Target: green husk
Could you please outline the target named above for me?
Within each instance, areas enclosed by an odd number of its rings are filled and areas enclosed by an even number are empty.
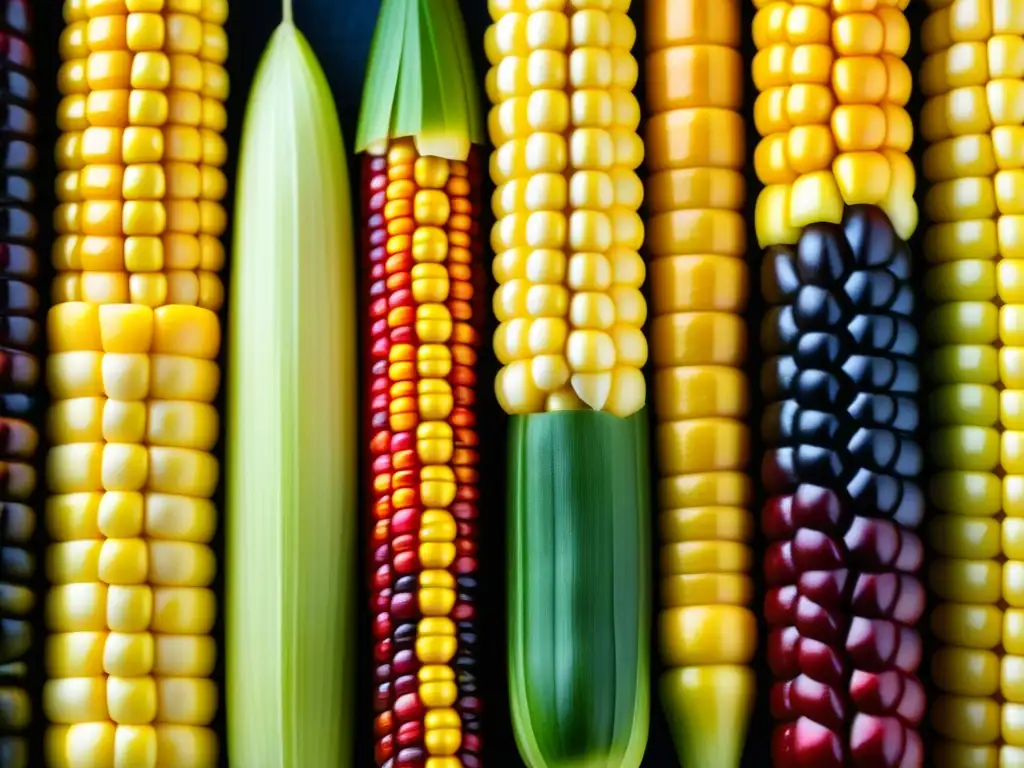
[[[456,0],[383,0],[372,43],[355,146],[356,152],[383,153],[392,139],[412,137],[420,153],[458,161],[466,160],[472,144],[484,144],[485,134],[478,103],[477,83],[469,51],[465,28]]]
[[[509,483],[509,638],[508,655],[511,705],[515,735],[521,755],[530,768],[638,768],[647,746],[649,718],[650,571],[649,566],[650,512],[647,461],[647,409],[624,419],[600,412],[580,410],[516,416],[510,419]]]
[[[304,768],[353,766],[352,694],[356,686],[354,659],[355,542],[357,537],[357,361],[355,263],[348,174],[341,132],[327,81],[308,43],[287,17],[270,40],[258,69],[246,113],[239,166],[230,311],[227,448],[227,586],[227,731],[231,765],[264,768]]]

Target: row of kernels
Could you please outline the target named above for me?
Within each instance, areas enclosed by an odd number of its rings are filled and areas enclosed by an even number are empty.
[[[1024,760],[1024,705],[1017,703],[1004,703],[1001,707],[996,700],[988,698],[941,695],[932,703],[932,716],[933,726],[940,735],[951,740],[939,747],[941,757],[936,757],[936,765],[980,765],[1017,766]],[[957,757],[997,762],[945,763],[953,754]],[[1003,740],[1003,745],[999,748],[992,743]],[[943,755],[944,748],[950,750]]]
[[[155,675],[162,678],[195,679],[207,678],[212,674],[216,661],[216,643],[211,635],[165,634],[151,634],[147,625],[141,630],[134,631],[112,627],[102,631],[79,631],[53,635],[47,640],[46,651],[47,675],[52,679],[94,679],[109,676],[124,678]],[[115,614],[112,618],[122,620],[122,627],[132,625],[123,621],[126,617]]]
[[[82,0],[66,0],[64,7],[65,24],[59,42],[59,53],[62,63],[58,73],[58,88],[62,96],[57,115],[57,126],[61,133],[56,144],[55,155],[58,174],[56,182],[57,205],[55,209],[53,222],[56,236],[52,250],[53,266],[58,270],[79,269],[82,238],[82,198],[80,190],[80,175],[84,165],[82,155],[84,133],[90,127],[87,116],[88,94],[86,72],[89,53],[87,38],[88,20]],[[54,281],[53,295],[58,300],[80,291],[77,280],[63,281],[58,278]]]
[[[211,585],[216,569],[216,560],[211,548],[205,544],[168,540],[147,540],[143,538],[143,502],[141,494],[111,493],[118,498],[112,504],[100,506],[108,516],[103,520],[107,538],[53,543],[47,551],[47,574],[51,584],[87,583],[97,581],[112,585],[135,585],[204,587]]]
[[[1013,148],[1019,149],[1020,130],[1021,111],[1019,94],[1010,92],[1011,85],[1020,81],[991,81],[986,85],[957,87],[929,98],[922,107],[921,120],[921,135],[930,143],[961,135],[992,133],[993,145],[996,155],[1004,163],[1019,163],[1019,157],[1010,153]]]
[[[739,369],[724,366],[742,364],[746,337],[739,323],[734,334],[710,333],[706,320],[742,311],[746,298],[746,273],[739,256],[745,247],[745,231],[731,220],[745,203],[741,170],[745,162],[742,121],[738,114],[742,81],[728,37],[709,18],[692,32],[695,39],[704,31],[723,46],[685,45],[665,50],[647,60],[648,80],[667,93],[649,92],[649,98],[662,105],[647,125],[647,148],[652,175],[648,182],[648,199],[654,215],[650,225],[653,324],[650,348],[657,368],[654,378],[659,467],[662,477],[659,496],[663,612],[659,616],[658,636],[663,663],[670,666],[747,663],[752,634],[744,605],[750,601],[749,555],[745,546],[753,524],[743,507],[749,500],[749,479],[740,474],[747,458],[734,450],[740,433],[723,419],[746,412],[746,383]],[[673,100],[668,92],[673,77],[682,99]],[[733,361],[710,354],[711,348],[723,350]],[[705,68],[687,69],[686,62],[706,62]],[[687,318],[706,332],[689,332]],[[710,78],[711,61],[721,68]],[[703,628],[699,634],[687,630],[695,625]]]
[[[449,420],[453,433],[454,453],[451,459],[456,485],[454,498],[447,508],[455,529],[454,558],[448,570],[454,577],[454,603],[449,614],[457,624],[457,654],[451,665],[455,672],[457,698],[453,709],[429,710],[426,717],[428,765],[444,766],[444,761],[456,761],[465,768],[480,768],[481,720],[475,666],[477,662],[476,583],[478,564],[479,440],[476,415],[476,365],[483,321],[482,281],[477,260],[484,256],[481,238],[473,238],[472,265],[449,259],[449,269],[455,278],[455,267],[466,268],[458,276],[467,293],[475,298],[474,313],[456,326],[453,342],[458,346],[452,380],[454,406]],[[450,188],[453,208],[475,216],[480,209],[478,157],[474,152],[466,164],[459,164],[455,170],[462,183],[458,188]],[[449,235],[457,234],[449,222]]]
[[[408,433],[392,432],[391,407],[394,396],[407,396],[410,382],[392,382],[388,374],[392,339],[400,343],[409,330],[408,323],[402,323],[408,313],[408,307],[392,308],[389,304],[388,282],[396,279],[408,282],[411,264],[400,249],[390,242],[389,227],[394,227],[384,212],[395,208],[394,195],[387,176],[393,171],[386,157],[367,157],[366,176],[371,193],[364,214],[367,218],[366,243],[370,259],[371,349],[370,415],[374,520],[371,555],[373,568],[371,608],[374,614],[373,634],[377,664],[374,679],[377,690],[375,701],[375,756],[377,765],[382,765],[394,756],[392,676],[392,607],[398,607],[394,587],[399,567],[408,560],[407,553],[394,552],[391,537],[402,534],[408,526],[402,520],[417,510],[402,510],[402,516],[395,520],[392,499],[392,477],[397,472],[408,472],[415,468],[416,455],[405,438]],[[400,498],[408,493],[408,488],[398,488],[395,493]]]
[[[141,386],[130,392],[121,387],[120,391],[107,387],[105,393],[107,397],[87,397],[56,401],[49,410],[47,428],[51,443],[55,445],[98,442],[117,443],[144,443],[151,447],[170,447],[201,451],[211,451],[217,443],[219,428],[219,415],[213,404],[187,401],[145,400],[147,390]],[[112,399],[112,393],[119,395],[139,395],[134,399]]]
[[[150,134],[163,136],[166,106],[164,91],[170,86],[171,64],[166,53],[151,46],[156,26],[163,36],[163,18],[139,26],[142,16],[133,14],[130,33],[127,16],[92,17],[87,27],[87,40],[90,50],[86,75],[89,91],[85,113],[90,125],[83,137],[83,166],[79,174],[79,192],[82,198],[79,227],[84,237],[95,239],[89,253],[111,262],[113,271],[123,267],[129,272],[159,270],[139,269],[154,261],[154,254],[160,254],[167,216],[163,198],[165,182],[161,164],[164,153],[153,141],[150,153],[137,154],[126,140],[114,141],[116,131],[133,128],[129,136]],[[82,280],[61,280],[58,284],[75,293],[54,296],[57,301],[77,298],[128,301],[123,295],[128,283],[127,274],[120,280],[91,278],[87,287]],[[103,295],[119,284],[121,295]],[[145,277],[136,284],[147,283]],[[102,250],[95,246],[105,244]]]
[[[1008,178],[1015,178],[1014,171],[1024,167],[1024,130],[1019,126],[1001,126],[982,133],[966,133],[948,137],[932,142],[925,150],[923,156],[923,172],[926,179],[933,183],[943,182],[966,178],[991,177],[1004,174]]]
[[[46,503],[45,514],[46,527],[51,540],[56,543],[142,536],[155,540],[209,544],[216,532],[216,509],[210,500],[184,496],[151,492],[141,493],[117,493],[84,492],[80,493],[50,496]]]
[[[149,725],[118,725],[108,722],[97,722],[51,727],[46,733],[45,758],[48,768],[73,768],[78,765],[82,755],[94,756],[103,765],[153,766],[164,764],[192,768],[214,768],[217,758],[217,737],[212,729],[192,726],[165,724]]]
[[[941,2],[930,2],[929,12],[921,26],[920,35],[922,47],[925,53],[931,53],[964,42],[984,42],[995,36],[1024,34],[1024,11],[1015,3],[1003,3],[990,0],[945,0]]]
[[[929,581],[931,588],[940,599],[952,602],[976,604],[994,604],[1001,601],[1012,607],[1024,607],[1024,562],[1012,559],[1002,563],[997,559],[999,551],[1005,543],[1019,556],[1020,550],[1021,525],[1019,521],[1009,526],[985,526],[984,517],[973,521],[979,524],[975,532],[981,541],[957,538],[942,543],[939,553],[947,557],[938,559],[930,566]],[[947,525],[943,527],[945,533],[960,533]]]
[[[36,536],[36,510],[26,502],[34,502],[38,483],[33,463],[39,446],[39,426],[35,419],[42,368],[35,353],[40,329],[38,285],[39,266],[34,249],[37,225],[30,209],[36,195],[34,173],[37,161],[35,147],[35,84],[27,78],[6,80],[1,93],[10,111],[6,123],[8,145],[2,170],[14,174],[19,183],[6,185],[9,204],[0,238],[5,257],[0,274],[5,280],[1,322],[5,332],[1,379],[5,407],[0,426],[0,608],[3,628],[0,646],[0,758],[12,768],[28,768],[31,744],[27,732],[38,716],[29,687],[38,670],[32,665],[32,651],[40,641],[34,622],[39,597],[31,587],[40,567],[33,549]],[[33,30],[26,2],[9,3],[2,66],[31,70],[33,55],[27,41]]]
[[[660,519],[663,610],[659,619],[659,639],[664,663],[674,666],[747,663],[751,616],[744,607],[752,598],[749,541],[753,524],[740,499],[729,500],[716,492],[718,484],[707,479],[744,471],[748,460],[746,431],[739,421],[747,411],[747,382],[738,367],[744,359],[745,335],[739,322],[734,333],[689,333],[686,318],[703,327],[716,315],[739,320],[747,295],[747,273],[739,254],[745,240],[743,228],[736,230],[731,247],[723,233],[745,202],[742,178],[738,173],[745,163],[744,131],[740,114],[742,80],[737,51],[726,46],[682,45],[647,58],[647,75],[663,92],[653,94],[655,103],[663,104],[648,124],[647,149],[653,174],[648,183],[648,198],[656,214],[650,226],[654,363],[659,467],[662,475],[699,486],[703,477],[706,492],[687,499],[694,506],[663,506]],[[682,223],[723,218],[724,224],[708,229]],[[684,629],[688,622],[699,622],[706,630],[699,639]],[[709,21],[693,32],[715,37]],[[724,361],[714,354],[719,347],[733,359]],[[702,68],[686,69],[687,61],[705,62]],[[721,66],[711,78],[711,62]],[[674,99],[670,87],[683,97]]]
[[[201,635],[211,632],[215,617],[216,599],[212,590],[204,587],[153,587],[146,585],[109,585],[97,582],[57,585],[48,593],[45,606],[47,626],[53,633],[100,632],[112,631],[129,632],[151,631],[156,634]]]
[[[227,147],[224,135],[227,125],[226,103],[229,87],[228,77],[224,67],[228,52],[227,35],[224,27],[228,13],[228,0],[204,0],[200,14],[202,25],[202,43],[199,53],[204,69],[204,86],[202,105],[201,133],[203,153],[200,169],[200,190],[201,222],[226,219],[222,203],[227,194],[227,179],[222,169],[227,160]],[[221,238],[212,235],[200,234],[200,257],[196,269],[218,272],[224,268],[225,252]],[[224,299],[220,296],[200,305],[215,309],[219,307]]]
[[[1009,196],[1024,192],[1024,130],[1020,125],[1024,118],[1020,104],[1024,95],[1024,42],[1020,36],[1024,29],[1024,9],[1017,3],[1016,19],[1008,18],[1007,7],[993,13],[993,36],[986,47],[987,71],[986,96],[993,148],[1000,144],[1002,165],[991,181],[996,206],[1001,214],[1022,214],[1024,209]],[[999,401],[999,418],[1003,431],[1000,444],[1000,466],[1004,473],[1003,514],[998,554],[1004,555],[1001,602],[1013,609],[1024,606],[1024,518],[1020,517],[1024,503],[1024,385],[1005,375]],[[1004,645],[999,671],[999,691],[1002,695],[1001,732],[1003,750],[1017,748],[1017,760],[1024,763],[1024,658],[1019,650]],[[1018,356],[1024,354],[1024,261],[1012,258],[1017,253],[1006,251],[998,262],[997,291],[1004,304],[999,311],[999,337],[1004,347],[999,352],[1015,350]],[[995,690],[981,695],[994,696]],[[1019,155],[1006,154],[1015,150]]]

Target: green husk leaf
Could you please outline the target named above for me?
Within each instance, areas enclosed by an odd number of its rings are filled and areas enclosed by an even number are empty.
[[[469,84],[466,105],[466,115],[469,133],[474,144],[484,144],[487,134],[486,128],[476,96],[478,81],[468,45],[461,44],[457,41],[468,39],[465,23],[459,9],[457,0],[443,0],[449,7],[447,15],[453,40],[452,47],[458,58],[462,74],[462,82]]]
[[[477,82],[470,55],[465,27],[456,2],[452,0],[383,0],[372,44],[355,146],[357,152],[383,153],[392,140],[408,137],[413,138],[420,153],[458,161],[466,161],[472,144],[484,144],[485,135],[478,99]]]
[[[230,311],[226,483],[227,730],[231,765],[265,768],[304,768],[353,765],[352,691],[356,688],[354,657],[355,544],[357,536],[357,450],[355,264],[348,172],[340,127],[327,81],[306,39],[287,21],[275,31],[257,71],[246,113],[239,164]]]
[[[508,656],[511,706],[515,736],[520,753],[529,768],[639,768],[647,744],[649,720],[650,593],[649,530],[650,520],[646,409],[624,419],[600,412],[582,410],[514,416],[510,419],[509,470],[509,635]]]

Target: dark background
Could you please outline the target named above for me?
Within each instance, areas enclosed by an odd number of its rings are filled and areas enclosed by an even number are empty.
[[[491,383],[497,368],[489,343],[485,341],[480,365],[480,430],[482,437],[481,568],[480,613],[481,685],[485,708],[484,762],[495,768],[522,767],[512,735],[505,664],[505,417],[495,403]],[[359,205],[359,167],[352,149],[372,33],[380,4],[379,0],[294,0],[295,21],[314,47],[331,85],[349,152],[354,205]],[[227,171],[232,184],[245,102],[258,60],[282,13],[279,0],[234,0],[227,25],[230,47],[228,68],[231,79],[228,138],[232,153]],[[41,162],[40,217],[44,232],[39,247],[44,254],[50,243],[49,222],[54,201],[52,149],[55,139],[57,44],[61,23],[58,0],[39,0],[36,7]],[[372,719],[372,662],[369,639],[370,616],[365,578],[360,586],[359,686],[356,723],[338,724],[355,730],[359,737],[355,766],[373,766]],[[753,234],[753,204],[758,188],[751,161],[747,166],[751,294],[748,316],[751,328],[748,373],[756,384],[761,361],[757,328],[764,309],[759,296],[759,272]],[[656,647],[651,646],[652,694],[650,737],[643,768],[673,768],[677,763],[656,693],[660,664]],[[770,719],[767,703],[769,673],[760,654],[757,661],[760,694],[747,745],[744,768],[762,768],[769,763]],[[482,110],[489,108],[482,85],[488,64],[483,53],[483,35],[489,20],[486,0],[460,0],[478,75]],[[750,422],[752,429],[752,467],[755,471],[762,451],[757,425],[762,405],[754,385]],[[751,120],[754,90],[747,71],[747,138],[751,153],[757,137]],[[923,3],[913,3],[908,12],[915,37],[924,15]],[[634,0],[632,13],[643,40],[642,0]],[[916,38],[907,61],[916,75],[920,60]],[[753,17],[753,2],[741,0],[746,31]],[[760,562],[755,571],[759,592],[755,609],[762,623],[761,638],[767,636],[760,612]],[[748,62],[754,53],[748,32],[743,43]],[[491,220],[489,206],[485,206],[483,231],[487,234]],[[917,95],[909,108],[915,118],[921,102]],[[363,541],[369,528],[368,514],[363,516]],[[651,568],[657,568],[657,551],[650,552]],[[919,166],[921,141],[912,153]],[[643,84],[642,52],[636,51],[641,63],[641,105]],[[361,554],[360,573],[365,573],[365,550]],[[488,262],[482,266],[493,289]],[[763,542],[755,541],[755,552],[763,552]],[[223,706],[217,726],[223,734]],[[494,328],[494,318],[488,318],[488,335]],[[652,484],[656,469],[652,451]],[[486,187],[484,200],[489,200],[491,188]],[[920,675],[928,677],[927,662]],[[263,768],[259,766],[233,766],[237,768]]]

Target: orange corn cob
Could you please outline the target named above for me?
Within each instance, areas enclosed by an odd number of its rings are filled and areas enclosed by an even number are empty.
[[[661,695],[682,764],[690,768],[727,768],[740,764],[756,688],[750,664],[757,644],[757,625],[749,605],[753,598],[751,537],[755,526],[748,508],[753,496],[749,474],[748,383],[742,370],[747,348],[747,330],[742,316],[749,295],[744,211],[747,196],[742,172],[747,156],[742,115],[744,63],[740,51],[740,0],[649,0],[646,11],[646,65],[649,117],[646,136],[651,300],[651,355],[655,366],[654,393],[659,439],[662,604],[659,632],[662,660],[668,668],[661,681]]]

